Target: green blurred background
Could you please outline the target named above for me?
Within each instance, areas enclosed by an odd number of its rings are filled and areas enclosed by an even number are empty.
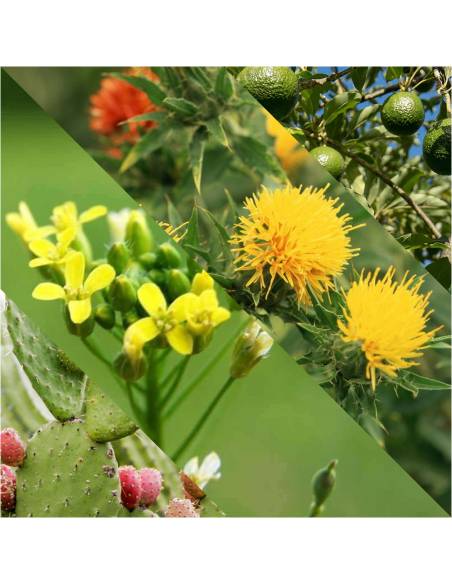
[[[444,512],[392,459],[327,396],[281,348],[275,346],[269,359],[258,366],[251,375],[233,386],[187,453],[186,458],[216,450],[223,461],[223,478],[207,487],[209,494],[228,515],[249,516],[299,516],[307,513],[311,495],[310,481],[312,474],[332,458],[339,459],[337,488],[327,506],[326,516],[444,516]],[[27,200],[39,222],[45,222],[53,206],[71,198],[82,209],[101,202],[112,210],[135,204],[117,184],[4,74],[2,80],[2,175],[2,288],[82,369],[127,410],[129,405],[114,377],[83,346],[79,340],[66,332],[57,303],[45,303],[32,300],[31,292],[40,277],[27,266],[28,254],[16,236],[4,225],[4,213],[15,210],[20,200]],[[225,356],[164,428],[164,449],[170,454],[190,430],[204,408],[226,378],[229,365],[229,348]],[[218,331],[210,348],[193,359],[188,372],[186,384],[232,337],[244,316],[237,312],[229,323]],[[86,230],[98,254],[102,256],[107,236],[106,224],[101,220],[87,226]],[[105,331],[96,329],[95,338],[112,357],[117,347]]]

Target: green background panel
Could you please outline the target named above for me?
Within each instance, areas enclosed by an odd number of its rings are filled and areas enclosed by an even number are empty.
[[[337,488],[327,506],[326,514],[332,516],[446,516],[445,512],[360,428],[304,372],[281,348],[275,346],[269,359],[260,364],[248,377],[234,384],[184,458],[216,450],[223,460],[223,478],[208,486],[209,493],[228,515],[261,516],[297,516],[307,514],[310,500],[310,482],[312,474],[332,458],[339,459]],[[76,200],[80,210],[101,202],[112,210],[135,205],[125,192],[46,114],[7,77],[3,74],[2,163],[2,288],[86,373],[125,408],[129,409],[121,387],[107,369],[88,353],[78,339],[67,333],[61,318],[61,307],[55,302],[43,303],[31,299],[31,291],[40,278],[27,266],[27,252],[4,222],[4,213],[15,210],[20,200],[27,200],[40,223],[46,220],[53,206],[67,200]],[[211,398],[216,393],[228,375],[230,347],[224,357],[164,428],[164,449],[170,454],[191,429]],[[214,341],[207,351],[193,358],[185,384],[219,352],[243,320],[243,315],[236,313],[231,321],[217,332]],[[87,235],[95,240],[96,254],[101,255],[107,233],[104,220],[99,220],[87,226]],[[106,353],[113,355],[117,348],[105,331],[97,329],[95,335]]]

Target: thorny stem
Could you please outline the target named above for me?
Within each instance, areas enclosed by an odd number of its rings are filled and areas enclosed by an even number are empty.
[[[171,458],[176,462],[185,451],[197,435],[204,425],[210,415],[218,404],[229,388],[236,379],[229,377],[203,414],[191,432],[179,448]]]
[[[401,187],[397,185],[381,171],[357,155],[353,153],[346,148],[344,146],[329,138],[325,138],[325,141],[336,148],[368,170],[377,176],[411,207],[427,226],[435,238],[441,238],[441,233],[427,215],[411,197]]]

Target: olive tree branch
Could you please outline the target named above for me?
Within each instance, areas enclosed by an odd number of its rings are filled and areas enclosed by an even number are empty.
[[[397,82],[387,85],[388,86],[373,91],[366,94],[362,96],[361,101],[362,102],[366,101],[370,101],[376,98],[393,92],[399,90],[400,86],[399,87],[399,82]]]
[[[349,67],[349,68],[333,73],[326,77],[319,79],[299,79],[299,86],[300,90],[310,89],[316,87],[321,87],[326,84],[337,80],[351,73],[354,67]]]
[[[441,233],[420,206],[411,198],[409,194],[396,184],[380,170],[346,148],[342,145],[331,139],[326,136],[325,141],[329,144],[334,147],[345,155],[352,159],[378,177],[384,183],[388,186],[409,205],[427,226],[435,238],[441,238]]]
[[[435,67],[433,71],[436,82],[437,87],[437,91],[440,96],[444,98],[446,109],[449,115],[451,115],[451,97],[450,93],[451,89],[448,85],[448,81],[447,76],[443,68],[442,69]]]

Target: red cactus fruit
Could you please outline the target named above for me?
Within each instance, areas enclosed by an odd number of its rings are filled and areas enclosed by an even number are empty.
[[[1,431],[0,440],[0,456],[1,462],[7,465],[16,467],[17,466],[21,466],[25,457],[25,446],[16,430],[12,428],[6,428]]]
[[[168,517],[177,517],[198,518],[199,516],[191,500],[187,499],[174,498],[170,502],[166,511],[165,516]]]
[[[128,510],[132,510],[136,508],[140,502],[142,491],[140,476],[137,470],[132,466],[123,466],[119,468],[119,477],[121,485],[121,502]]]
[[[16,502],[16,477],[13,469],[2,463],[0,473],[1,497],[1,511],[10,511],[14,510]]]
[[[142,468],[139,472],[142,492],[141,493],[140,505],[149,506],[155,503],[162,489],[162,476],[159,470],[152,468]]]

